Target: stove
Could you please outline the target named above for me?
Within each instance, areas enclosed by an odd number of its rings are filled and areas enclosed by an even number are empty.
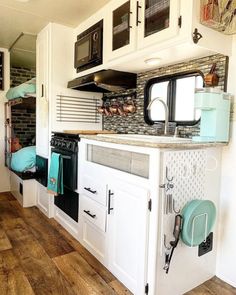
[[[58,132],[53,132],[50,144],[51,144],[51,151],[60,154],[63,160],[63,176],[64,190],[64,194],[60,194],[54,197],[54,204],[61,210],[75,221],[78,222],[79,197],[79,195],[76,191],[78,182],[77,177],[78,179],[78,149],[79,135],[75,134],[71,134]]]

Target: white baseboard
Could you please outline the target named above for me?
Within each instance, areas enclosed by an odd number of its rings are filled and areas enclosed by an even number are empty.
[[[63,228],[65,228],[74,238],[78,240],[78,227],[79,227],[78,223],[71,218],[56,206],[54,206],[54,218],[57,222],[61,224]]]
[[[228,284],[236,288],[236,282],[234,282],[230,280],[226,277],[218,273],[217,272],[216,276],[223,281]]]

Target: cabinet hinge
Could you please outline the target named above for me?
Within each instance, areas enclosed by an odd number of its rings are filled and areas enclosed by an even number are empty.
[[[149,286],[148,282],[145,286],[145,294],[148,294],[149,292]]]
[[[178,25],[181,29],[182,25],[182,17],[181,15],[178,19]]]
[[[152,209],[152,199],[149,199],[148,204],[148,210],[151,211]]]

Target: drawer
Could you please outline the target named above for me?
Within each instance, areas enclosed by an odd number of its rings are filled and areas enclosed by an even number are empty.
[[[96,202],[85,196],[80,195],[80,214],[85,218],[95,225],[103,231],[105,232],[106,230],[106,209],[107,208],[103,207]]]
[[[103,183],[90,176],[84,175],[82,178],[82,193],[95,201],[103,205],[104,206],[106,206],[106,199],[107,192],[106,185]]]

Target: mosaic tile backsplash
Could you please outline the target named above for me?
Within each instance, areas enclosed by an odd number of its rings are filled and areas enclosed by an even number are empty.
[[[127,117],[115,115],[111,117],[104,116],[103,122],[105,130],[110,130],[115,131],[119,133],[133,133],[142,134],[159,135],[163,134],[164,130],[164,126],[161,122],[154,125],[148,125],[144,120],[143,108],[144,102],[144,89],[146,82],[152,78],[157,77],[188,71],[197,70],[201,71],[205,75],[209,72],[213,63],[217,64],[216,71],[219,77],[219,85],[222,90],[226,87],[227,79],[227,57],[219,54],[214,55],[177,64],[159,68],[151,71],[143,72],[138,74],[137,81],[136,98],[134,99],[137,109],[136,113],[125,116]],[[186,137],[190,137],[194,135],[198,135],[199,131],[199,126],[197,125],[192,127],[180,127],[180,136]],[[175,129],[175,123],[169,123],[169,132],[173,134]],[[109,99],[112,99],[113,94],[109,94]],[[136,89],[131,89],[127,93],[134,91]],[[122,96],[122,93],[119,94]]]

